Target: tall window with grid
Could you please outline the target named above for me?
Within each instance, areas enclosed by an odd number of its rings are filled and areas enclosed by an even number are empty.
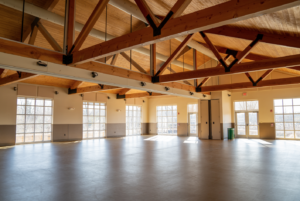
[[[175,105],[170,105],[168,106],[157,106],[156,110],[157,118],[157,130],[158,134],[177,134],[177,106]]]
[[[127,105],[126,108],[126,135],[141,135],[141,125],[142,113],[141,106],[135,106]]]
[[[296,98],[298,99],[275,99],[274,102],[275,116],[275,120],[276,138],[293,139],[300,139],[300,98]]]
[[[53,100],[49,99],[38,98],[34,98],[18,97],[17,100],[17,107],[16,130],[16,143],[25,143],[38,142],[51,141],[52,137],[52,126],[53,104]]]
[[[91,102],[83,102],[83,137],[84,139],[91,138],[96,138],[105,137],[105,133],[106,113],[106,107],[105,103]]]

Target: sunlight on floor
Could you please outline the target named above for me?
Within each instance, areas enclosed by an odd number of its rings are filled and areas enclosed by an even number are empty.
[[[184,141],[184,143],[197,144],[198,144],[199,140],[197,137],[189,137],[188,139]]]
[[[272,143],[259,139],[253,139],[251,140],[261,144],[266,145],[271,145]]]
[[[16,146],[2,146],[4,147],[0,147],[0,149],[7,149],[15,147]]]
[[[146,141],[170,141],[176,138],[176,136],[155,136],[153,137],[151,137],[144,140]]]

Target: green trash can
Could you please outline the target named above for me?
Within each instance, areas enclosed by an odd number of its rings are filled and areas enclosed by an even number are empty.
[[[228,140],[230,140],[234,139],[234,128],[228,128]]]

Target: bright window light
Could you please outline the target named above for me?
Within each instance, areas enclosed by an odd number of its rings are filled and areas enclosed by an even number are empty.
[[[141,106],[137,106],[127,105],[126,108],[126,134],[127,136],[134,135],[141,135],[141,125],[142,111]]]
[[[171,134],[176,135],[177,133],[177,106],[175,105],[170,105],[168,106],[157,106],[156,110],[157,120],[157,129],[158,134]]]
[[[49,99],[38,98],[34,98],[18,97],[17,100],[16,134],[16,143],[21,143],[40,142],[51,141],[52,137],[52,126],[53,104],[53,100]]]
[[[106,113],[106,107],[105,103],[93,102],[83,102],[83,137],[84,139],[105,137],[105,133]]]

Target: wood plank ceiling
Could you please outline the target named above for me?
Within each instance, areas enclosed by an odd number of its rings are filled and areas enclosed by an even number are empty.
[[[245,30],[252,30],[281,35],[300,37],[300,6],[253,18],[234,23],[228,26]],[[95,29],[104,32],[116,37],[141,29],[145,27],[145,23],[111,5],[107,5],[107,20],[106,17],[106,12],[103,12],[93,28]],[[0,5],[0,37],[7,38],[13,40],[20,41],[22,13],[7,7]],[[279,57],[291,55],[300,54],[300,49],[262,43],[260,43],[250,52],[254,54],[270,57]],[[215,46],[229,48],[233,50],[242,51],[251,41],[212,34],[206,34]],[[76,22],[85,24],[99,0],[76,0]],[[69,88],[74,82],[74,80],[68,80],[60,78],[55,78],[47,76],[40,76],[25,80],[22,82],[38,84]],[[151,10],[158,16],[165,16],[173,6],[176,1],[166,0],[146,0]],[[228,1],[229,0],[193,0],[185,10],[182,15],[184,15]],[[43,20],[43,25],[62,48],[63,42],[64,29],[62,26]],[[168,56],[179,46],[180,42],[174,39],[170,40],[157,43],[157,53]],[[132,59],[145,69],[148,73],[150,70],[150,56],[145,55],[134,51],[126,51],[127,56],[132,55]],[[34,45],[53,50],[51,46],[40,32],[38,32]],[[189,65],[193,65],[193,50],[188,50],[185,54],[177,59],[179,61]],[[65,0],[59,0],[52,12],[61,16],[65,16]],[[88,36],[81,49],[89,47],[102,42],[99,38]],[[115,65],[123,68],[130,69],[130,62],[122,56],[119,56]],[[205,63],[209,66],[210,58],[198,52],[197,57],[198,67]],[[46,5],[47,0],[25,0],[30,3],[42,8]],[[35,17],[25,14],[24,27],[30,27]],[[172,71],[179,72],[188,70],[176,65],[171,65]],[[206,43],[200,35],[196,33],[193,39],[201,43]],[[283,70],[284,72],[294,75],[298,73],[297,71]],[[95,85],[94,83],[84,83],[79,87],[85,87]],[[110,93],[118,93],[119,89],[109,90]],[[163,62],[157,59],[157,66],[161,66]],[[75,31],[75,40],[80,32]],[[7,75],[16,73],[8,70]],[[106,62],[110,63],[113,58],[109,58]],[[172,73],[170,70],[166,70],[165,74]],[[133,65],[131,70],[138,71]],[[131,90],[127,93],[132,93],[136,90]],[[135,4],[135,0],[128,0],[130,1]],[[150,49],[150,46],[145,46],[146,49]],[[132,29],[131,26],[131,18],[132,20]]]

